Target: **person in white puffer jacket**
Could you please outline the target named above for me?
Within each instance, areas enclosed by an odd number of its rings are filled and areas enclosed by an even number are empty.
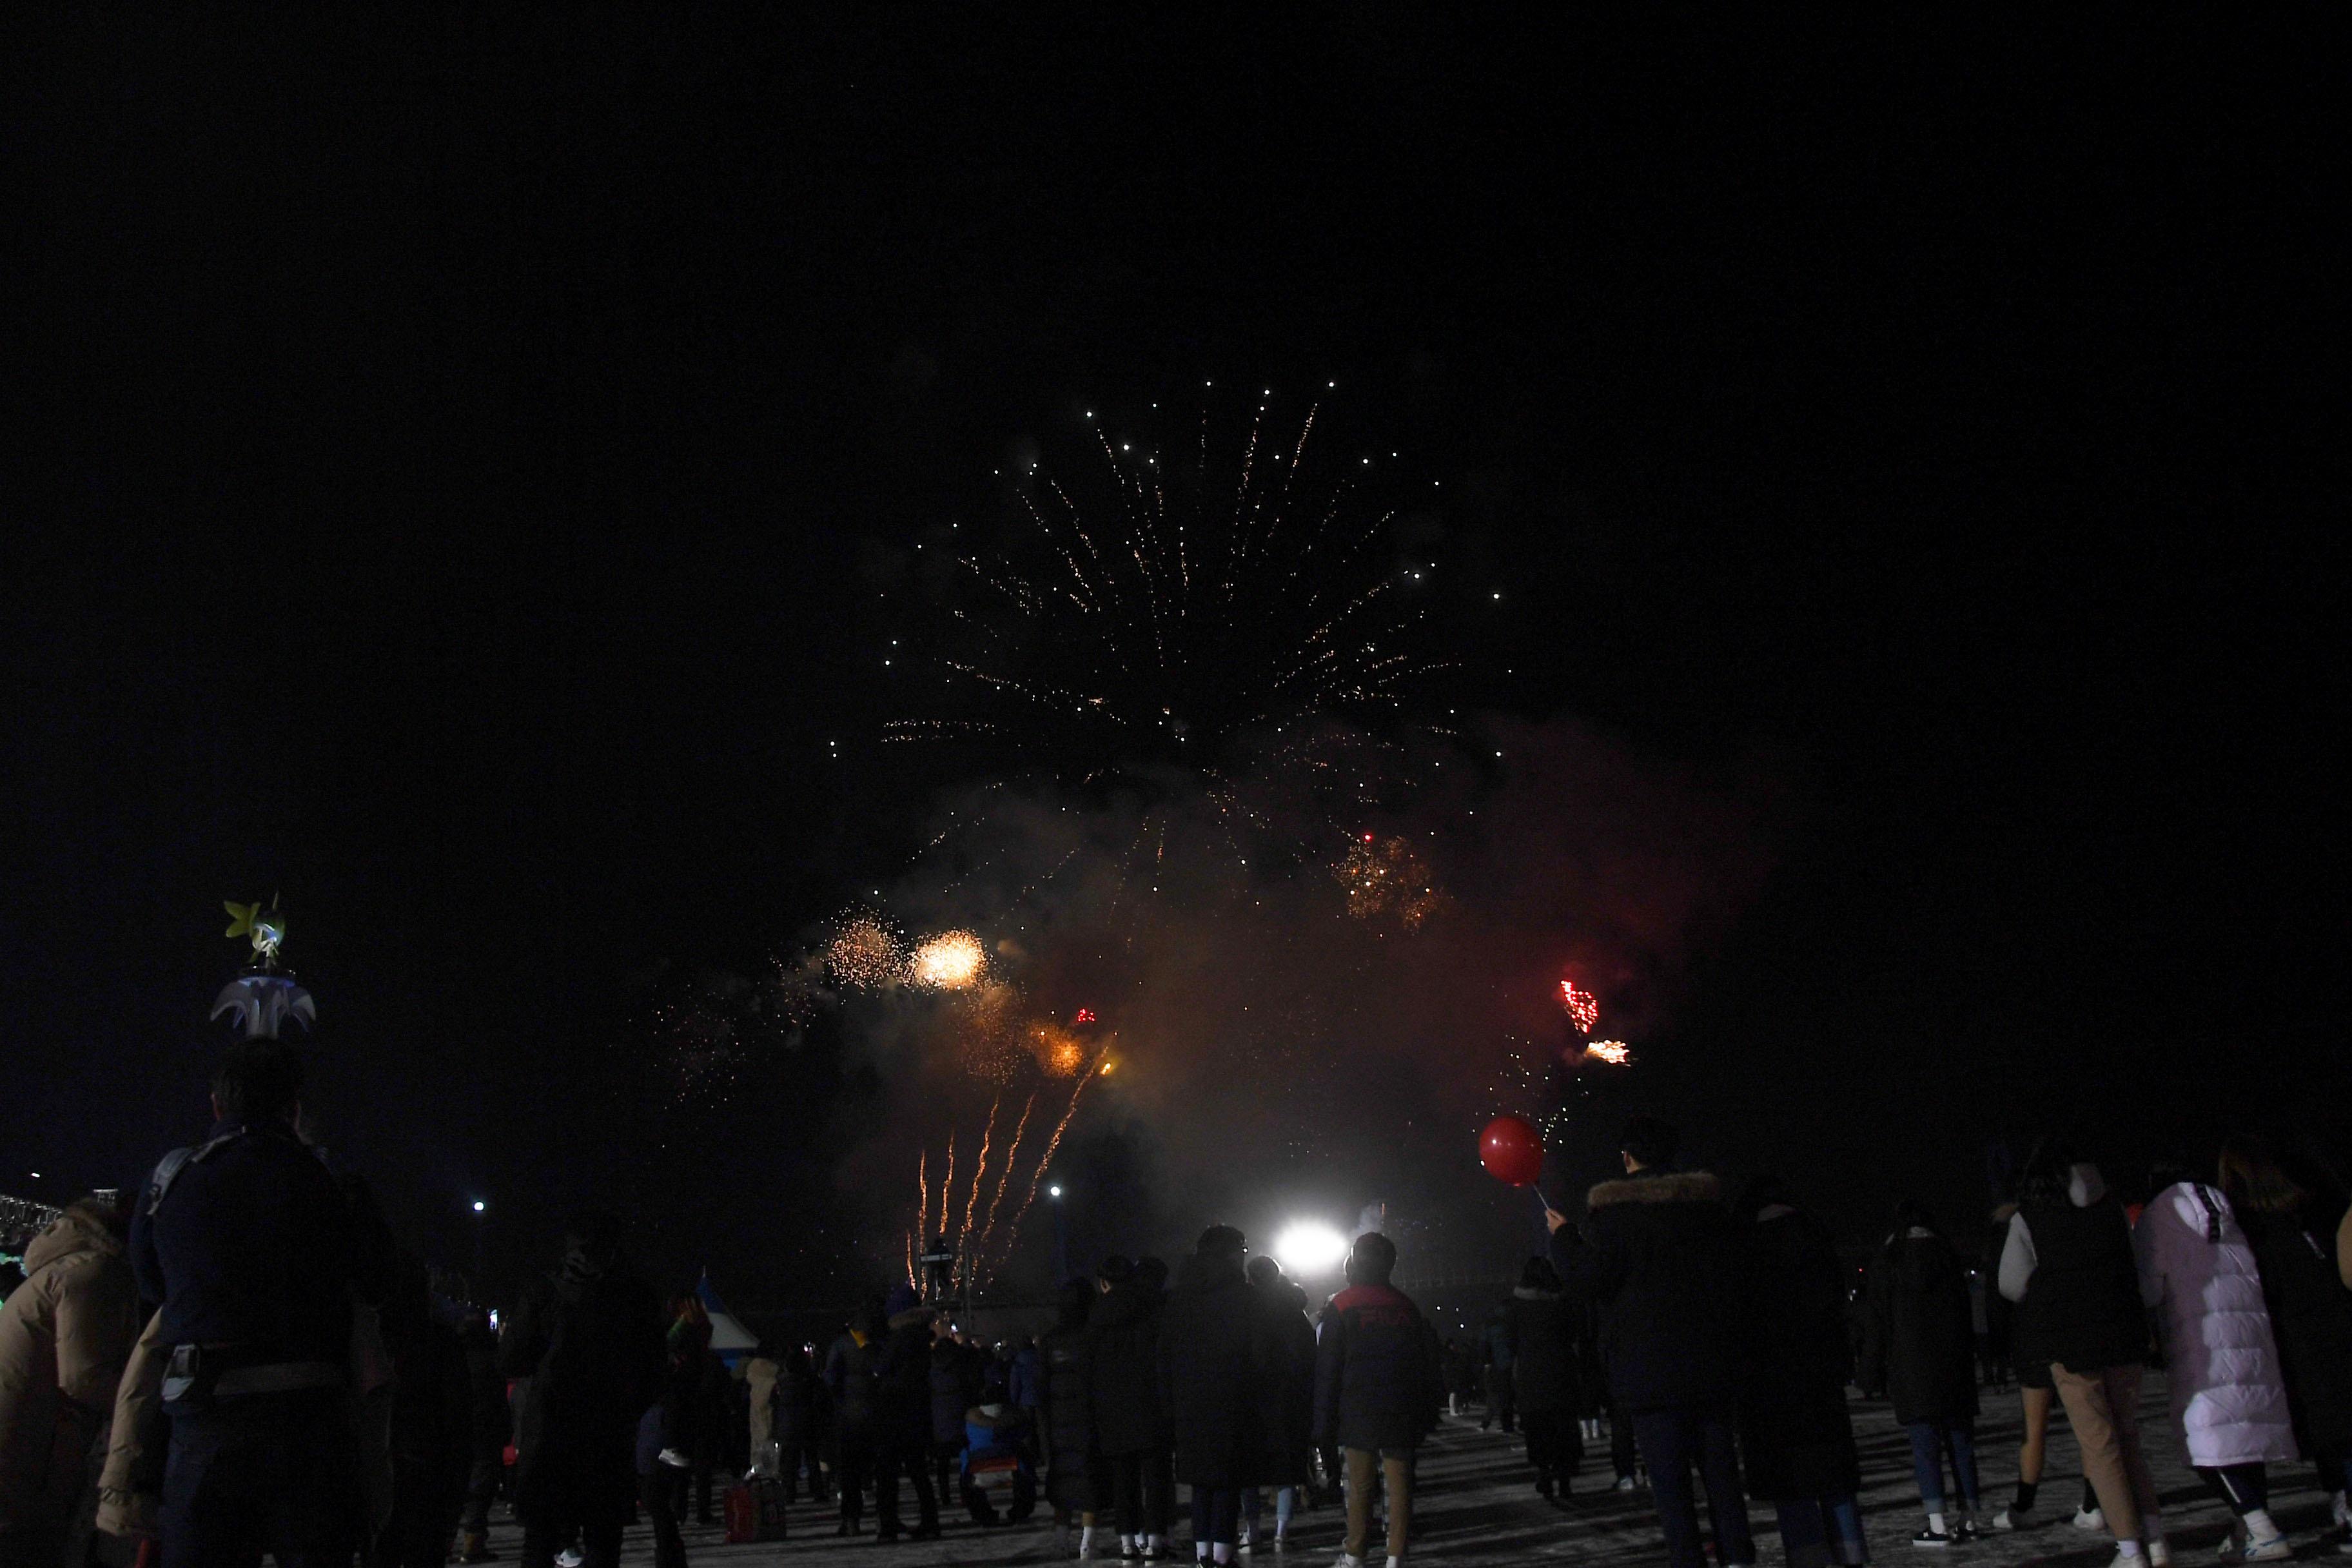
[[[2158,1315],[2168,1361],[2172,1415],[2192,1468],[2229,1506],[2234,1521],[2225,1562],[2287,1559],[2293,1552],[2267,1510],[2266,1463],[2298,1457],[2283,1374],[2254,1255],[2220,1188],[2186,1179],[2166,1187],[2147,1206],[2133,1234],[2143,1299]]]

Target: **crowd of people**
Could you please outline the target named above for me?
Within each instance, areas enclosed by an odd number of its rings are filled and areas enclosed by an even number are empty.
[[[1152,1562],[1188,1552],[1204,1564],[1289,1549],[1300,1510],[1343,1502],[1342,1568],[1409,1555],[1419,1454],[1449,1409],[1518,1436],[1542,1497],[1570,1502],[1588,1444],[1609,1433],[1614,1490],[1650,1490],[1673,1568],[1756,1563],[1748,1501],[1770,1502],[1791,1568],[1868,1561],[1850,1389],[1887,1401],[1909,1441],[1927,1550],[2039,1524],[2049,1419],[2063,1409],[2084,1457],[2076,1525],[2113,1534],[2118,1568],[2167,1568],[2172,1555],[2138,1418],[2146,1368],[2166,1367],[2175,1439],[2232,1519],[2224,1561],[2277,1561],[2294,1551],[2268,1505],[2272,1466],[2309,1459],[2334,1499],[2336,1550],[2352,1552],[2352,1215],[2258,1140],[2232,1139],[2209,1172],[2163,1169],[2134,1208],[2055,1140],[2036,1150],[1982,1255],[1909,1202],[1859,1275],[1785,1184],[1759,1176],[1729,1202],[1714,1174],[1677,1168],[1675,1129],[1637,1116],[1621,1138],[1624,1174],[1591,1189],[1580,1225],[1549,1209],[1550,1244],[1471,1342],[1446,1343],[1393,1280],[1396,1247],[1378,1229],[1355,1238],[1340,1290],[1318,1302],[1230,1226],[1211,1226],[1177,1266],[1115,1255],[1059,1289],[1050,1328],[991,1348],[909,1284],[870,1299],[828,1346],[770,1347],[723,1364],[698,1298],[664,1299],[628,1258],[616,1221],[586,1212],[566,1225],[560,1260],[499,1319],[396,1244],[359,1184],[334,1175],[300,1134],[301,1070],[291,1050],[266,1039],[235,1046],[214,1080],[209,1136],[167,1156],[128,1205],[98,1194],[68,1206],[32,1240],[0,1317],[0,1565],[282,1563],[394,1568],[490,1561],[489,1513],[502,1491],[520,1523],[527,1568],[613,1564],[633,1518],[652,1524],[657,1568],[683,1568],[688,1512],[710,1522],[719,1476],[736,1500],[831,1503],[842,1535],[933,1539],[953,1507],[984,1528],[1047,1506],[1076,1558]],[[2015,1373],[2024,1426],[2012,1496],[1990,1513],[1975,1437],[1989,1363]]]

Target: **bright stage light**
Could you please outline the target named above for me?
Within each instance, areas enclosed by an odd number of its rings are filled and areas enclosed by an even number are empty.
[[[1351,1244],[1341,1231],[1318,1221],[1299,1221],[1287,1226],[1276,1237],[1272,1251],[1287,1272],[1304,1278],[1325,1277],[1340,1268],[1349,1255]]]

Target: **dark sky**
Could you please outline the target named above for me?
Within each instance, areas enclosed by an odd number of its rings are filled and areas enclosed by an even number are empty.
[[[0,1191],[127,1181],[199,1122],[221,899],[287,894],[294,962],[322,998],[318,1094],[330,1131],[430,1247],[463,1247],[459,1203],[489,1192],[519,1252],[571,1197],[653,1194],[680,1253],[772,1248],[759,1205],[821,1196],[826,1142],[789,1113],[648,1129],[616,1058],[650,984],[704,963],[742,969],[911,851],[952,758],[908,764],[868,742],[910,696],[876,655],[910,610],[877,592],[915,539],[981,508],[978,476],[1075,407],[1228,377],[1286,390],[1324,384],[1451,489],[1449,541],[1513,593],[1510,616],[1463,632],[1462,700],[1528,720],[1570,719],[1727,790],[1765,774],[1787,787],[1769,879],[1697,961],[1643,1091],[1732,1167],[1783,1166],[1855,1226],[1909,1188],[1974,1205],[1987,1142],[2070,1121],[2123,1162],[2241,1111],[2341,1121],[2339,820],[2317,773],[2345,696],[2329,658],[2343,554],[2294,525],[2311,443],[2341,424],[2341,385],[2303,369],[2321,280],[2342,275],[2317,167],[2326,42],[2280,16],[1627,15],[1507,32],[1486,18],[1375,5],[1139,21],[1093,14],[824,25],[764,5],[667,14],[462,7],[173,19],[104,7],[35,7],[5,24],[5,587],[9,638]]]

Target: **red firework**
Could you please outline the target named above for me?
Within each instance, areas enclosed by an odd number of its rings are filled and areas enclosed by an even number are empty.
[[[1568,1015],[1580,1032],[1589,1034],[1597,1022],[1599,1012],[1598,998],[1594,994],[1579,989],[1572,980],[1564,978],[1560,983],[1563,1005]]]

